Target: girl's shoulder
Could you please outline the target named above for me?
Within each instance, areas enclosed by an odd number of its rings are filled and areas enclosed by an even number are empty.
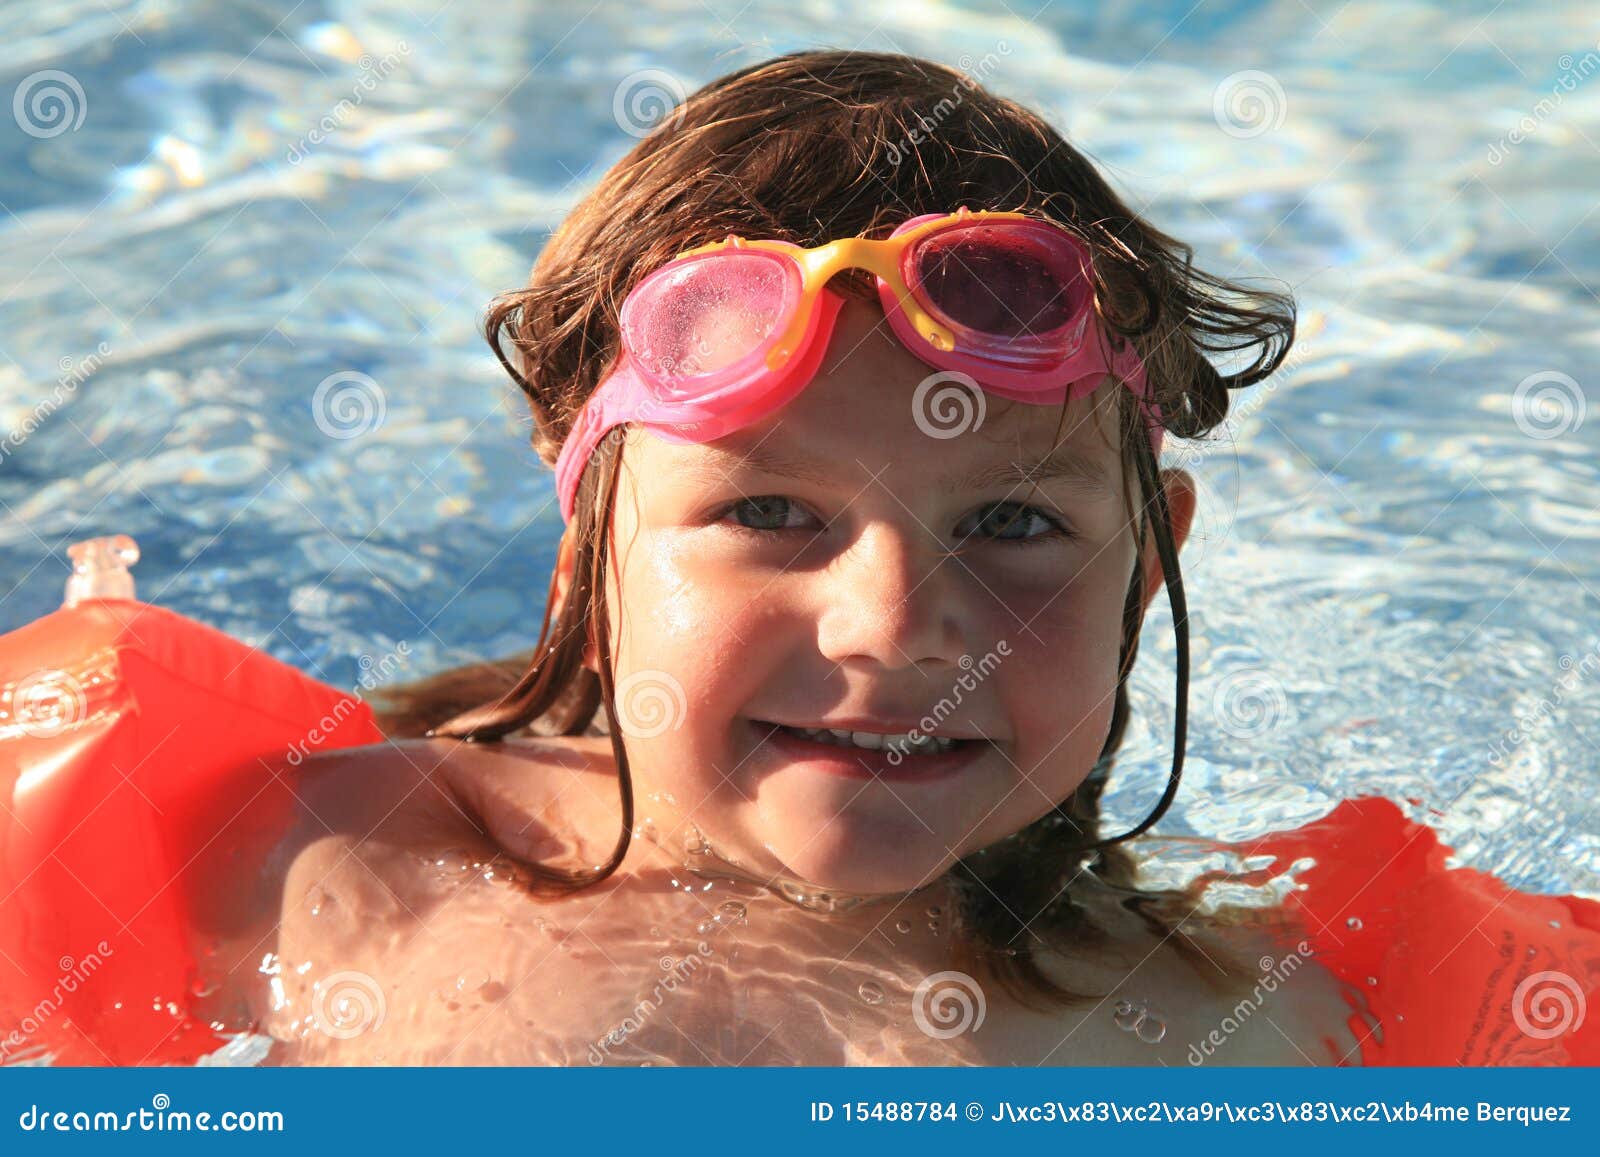
[[[576,985],[577,970],[595,967],[584,949],[551,953],[539,938],[576,918],[568,909],[537,905],[515,882],[521,859],[572,866],[603,861],[618,837],[615,776],[604,775],[608,741],[533,739],[478,745],[439,740],[411,740],[329,753],[307,762],[297,789],[303,818],[276,860],[282,883],[276,919],[278,980],[257,1013],[275,1036],[295,1042],[284,1059],[292,1063],[491,1063],[527,1059],[521,1054],[498,1057],[493,1033],[460,1045],[462,1018],[484,1015],[469,999],[516,987],[512,982],[537,970],[539,983],[518,996]],[[387,1029],[380,1014],[357,1032],[335,1021],[339,1010],[385,1009],[418,1011],[409,1026],[400,1017]],[[484,968],[493,973],[496,986],[455,994]],[[599,896],[574,901],[581,910]],[[443,991],[449,1000],[428,1000]]]
[[[1110,935],[1104,952],[1092,960],[1053,955],[1041,960],[1047,975],[1073,990],[1104,995],[1070,1020],[1076,1038],[1087,1050],[1089,1040],[1100,1042],[1082,1063],[1305,1067],[1361,1064],[1359,1048],[1347,1025],[1350,1011],[1333,976],[1313,959],[1285,945],[1292,926],[1269,912],[1255,913],[1248,922],[1189,914],[1170,931],[1159,932],[1109,898],[1095,906],[1098,922]],[[1080,1018],[1105,1030],[1096,1033],[1075,1031]]]

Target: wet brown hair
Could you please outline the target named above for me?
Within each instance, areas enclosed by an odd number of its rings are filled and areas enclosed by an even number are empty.
[[[1082,154],[1040,117],[944,65],[898,54],[825,50],[788,54],[731,73],[695,92],[618,162],[568,216],[540,254],[527,286],[496,298],[486,317],[489,342],[532,406],[535,450],[553,466],[577,414],[619,351],[618,310],[630,287],[680,251],[733,233],[815,246],[845,235],[883,236],[910,216],[967,207],[1015,210],[1049,218],[1077,232],[1093,253],[1097,310],[1109,333],[1136,343],[1169,435],[1200,439],[1226,419],[1230,391],[1257,383],[1279,366],[1294,337],[1292,298],[1195,269],[1190,248],[1138,218]],[[1034,959],[1039,946],[1078,952],[1108,939],[1076,898],[1084,871],[1124,894],[1124,904],[1179,947],[1215,982],[1218,967],[1181,929],[1189,911],[1176,894],[1140,891],[1135,862],[1119,842],[1156,822],[1177,789],[1186,731],[1187,617],[1163,485],[1129,390],[1121,390],[1123,449],[1138,478],[1137,542],[1155,541],[1172,601],[1179,646],[1173,770],[1159,806],[1133,830],[1111,838],[1100,834],[1100,800],[1129,719],[1126,682],[1135,662],[1143,613],[1141,568],[1136,565],[1125,604],[1123,642],[1111,728],[1095,770],[1071,796],[1030,826],[958,862],[951,871],[960,901],[953,920],[959,960],[971,972],[989,974],[1023,1003],[1072,1003],[1085,998],[1047,978]],[[610,526],[625,427],[604,437],[583,475],[566,543],[576,557],[571,588],[559,606],[553,581],[534,651],[505,660],[452,670],[384,695],[379,719],[391,735],[439,734],[489,742],[520,731],[546,735],[610,734],[620,780],[622,829],[612,857],[595,871],[528,865],[535,878],[557,893],[584,888],[615,872],[626,854],[634,822],[631,778],[622,739],[608,725],[614,693],[605,601]],[[871,275],[854,269],[830,283],[840,293],[877,302]],[[600,675],[582,666],[583,646],[591,638],[598,648]]]

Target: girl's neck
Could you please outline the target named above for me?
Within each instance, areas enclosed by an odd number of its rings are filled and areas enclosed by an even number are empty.
[[[824,917],[840,918],[858,915],[870,921],[881,920],[896,907],[906,904],[949,908],[948,876],[942,876],[908,892],[864,893],[822,888],[783,871],[771,872],[753,867],[714,845],[694,822],[678,813],[672,795],[662,792],[647,792],[641,799],[633,841],[657,868],[685,872],[708,880],[728,880],[764,890],[805,911]]]

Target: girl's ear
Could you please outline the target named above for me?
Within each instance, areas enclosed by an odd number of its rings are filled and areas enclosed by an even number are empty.
[[[561,539],[555,573],[557,604],[554,617],[559,618],[575,573],[575,548],[573,542],[572,524],[569,524]],[[583,664],[587,669],[598,674],[597,650],[591,637],[584,649]]]
[[[1174,551],[1181,551],[1189,533],[1197,502],[1195,483],[1186,471],[1179,469],[1163,471],[1162,476],[1170,517]],[[1143,609],[1147,611],[1152,601],[1164,587],[1164,578],[1152,527],[1144,545],[1141,564],[1144,572]]]

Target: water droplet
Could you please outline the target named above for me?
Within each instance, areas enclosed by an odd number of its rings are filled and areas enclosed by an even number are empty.
[[[1349,929],[1356,930],[1362,929],[1363,923],[1359,917],[1353,916],[1347,919],[1346,924]]]
[[[930,920],[928,926],[929,930],[935,933],[939,932],[941,927],[940,921],[936,920]]]
[[[927,908],[926,913],[929,917],[936,918],[941,915],[941,908],[935,904]]]
[[[904,920],[900,920],[895,925],[897,932],[902,934],[909,933],[912,927],[909,921]]]
[[[658,925],[651,925],[648,934],[653,939],[660,938],[661,933]]]
[[[1549,926],[1553,929],[1559,930],[1562,926],[1560,921],[1553,919],[1549,921]]]
[[[1155,1044],[1160,1042],[1165,1036],[1166,1030],[1165,1023],[1154,1017],[1146,1015],[1140,1019],[1134,1030],[1139,1039],[1147,1043]]]
[[[473,968],[465,971],[458,975],[455,982],[455,987],[458,992],[465,993],[470,993],[478,991],[490,983],[491,978],[485,969]]]
[[[1133,1005],[1119,1005],[1114,1017],[1115,1023],[1125,1031],[1134,1031],[1145,1015],[1144,1008]]]
[[[936,349],[943,352],[947,352],[953,348],[953,343],[949,338],[938,332],[929,334],[928,339],[931,345]]]
[[[885,997],[884,991],[880,985],[872,981],[864,981],[859,987],[858,992],[861,999],[866,1003],[874,1005],[881,1003]]]
[[[189,986],[189,991],[192,996],[198,998],[204,998],[212,995],[218,990],[219,985],[216,981],[200,977],[196,977]]]
[[[1370,986],[1377,986],[1377,978],[1369,975],[1366,979],[1366,983]]]
[[[747,912],[745,905],[736,901],[728,901],[718,907],[716,919],[720,922],[726,924],[736,923],[742,921],[746,918]]]
[[[696,933],[701,936],[706,936],[716,930],[718,926],[714,920],[705,920],[696,925]]]

